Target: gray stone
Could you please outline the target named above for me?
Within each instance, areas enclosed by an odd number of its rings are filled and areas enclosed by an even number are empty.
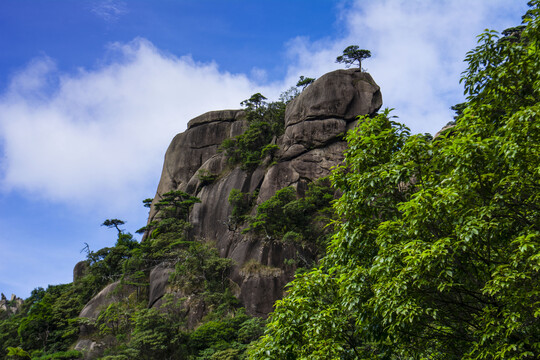
[[[244,110],[225,110],[208,112],[191,120],[186,131],[175,136],[166,152],[161,176],[154,202],[159,201],[161,195],[169,191],[178,190],[185,191],[189,181],[206,161],[217,153],[220,145],[227,138],[241,134],[245,127],[244,114]],[[149,222],[153,219],[156,210],[152,207],[149,216]]]
[[[285,118],[286,127],[309,119],[340,118],[348,120],[353,120],[356,116],[375,113],[382,105],[382,97],[379,87],[368,73],[362,72],[358,69],[350,69],[346,70],[339,70],[328,73],[322,76],[309,86],[296,98],[287,106]]]
[[[90,339],[81,339],[75,345],[74,349],[83,353],[83,360],[92,360],[100,358],[103,354],[105,349],[105,344],[103,343],[94,341]]]
[[[80,261],[74,266],[73,273],[73,282],[75,282],[79,279],[83,277],[86,273],[88,266],[88,265],[87,261]]]
[[[266,276],[262,275],[255,275],[251,276],[248,276],[244,281],[241,288],[241,292],[239,296],[240,301],[245,305],[246,311],[249,315],[266,318],[270,312],[272,312],[275,301],[283,297],[283,290],[289,279],[279,276],[270,275]]]
[[[337,137],[345,135],[347,128],[346,120],[333,118],[327,118],[329,119],[307,121],[303,121],[299,123],[293,124],[287,127],[281,143],[282,147],[281,159],[287,160],[295,157],[311,149],[324,146],[330,142],[334,141]]]
[[[79,315],[80,318],[87,318],[93,320],[97,319],[100,312],[111,304],[117,302],[127,299],[129,295],[133,293],[137,290],[136,287],[129,285],[121,284],[120,281],[116,281],[116,282],[109,284],[90,300],[81,311]],[[82,335],[90,333],[95,329],[91,326],[82,325],[80,331]]]
[[[259,195],[257,202],[259,204],[267,200],[274,195],[277,190],[293,185],[300,179],[300,175],[290,166],[290,162],[282,162],[273,166],[268,170],[260,188]]]
[[[215,111],[210,111],[198,116],[194,118],[188,122],[188,130],[198,126],[215,122],[219,122],[228,121],[232,122],[241,119],[244,115],[244,110],[219,110]]]
[[[150,308],[154,306],[159,299],[161,299],[166,292],[168,284],[169,276],[175,269],[165,264],[160,264],[152,269],[150,273],[149,280],[149,296],[148,307]]]

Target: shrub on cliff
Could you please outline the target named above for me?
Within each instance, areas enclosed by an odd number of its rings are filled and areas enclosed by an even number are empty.
[[[265,102],[266,98],[259,93],[240,103],[245,107],[248,127],[244,133],[235,137],[224,140],[221,146],[221,150],[224,151],[228,159],[230,164],[241,164],[242,169],[247,170],[252,170],[258,166],[267,155],[272,155],[275,150],[271,143],[273,139],[281,135],[284,130],[284,118],[286,102],[282,101],[273,102],[269,103]]]
[[[322,254],[328,244],[328,239],[332,232],[331,224],[334,214],[331,205],[334,199],[335,189],[331,186],[329,178],[321,178],[309,184],[304,197],[297,197],[296,190],[292,187],[287,187],[279,190],[269,199],[259,205],[254,216],[245,216],[241,218],[246,221],[247,227],[242,231],[245,233],[253,233],[272,241],[294,242],[296,246],[306,247],[316,254]],[[242,193],[234,192],[235,196],[239,197]],[[310,264],[300,264],[305,266]]]

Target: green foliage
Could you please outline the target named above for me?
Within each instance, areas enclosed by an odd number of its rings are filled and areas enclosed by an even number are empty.
[[[190,211],[194,204],[201,201],[197,198],[192,196],[182,191],[171,191],[162,195],[160,200],[155,204],[155,208],[158,212],[158,218],[162,219],[173,218],[181,219],[185,221],[188,221]]]
[[[232,212],[230,217],[228,223],[229,230],[233,231],[237,229],[238,225],[240,225],[246,221],[247,215],[253,207],[258,193],[256,192],[252,194],[250,193],[244,193],[237,189],[232,189],[229,195],[228,200],[232,207]]]
[[[170,358],[176,354],[182,354],[183,347],[181,341],[184,337],[177,323],[165,315],[161,314],[155,309],[144,309],[139,312],[135,318],[135,327],[130,341],[125,352],[130,358],[145,359],[165,359]]]
[[[302,76],[300,76],[299,80],[296,85],[298,87],[302,87],[302,91],[306,89],[305,88],[311,84],[315,81],[315,78],[311,78]]]
[[[141,246],[142,256],[146,259],[151,259],[156,262],[168,258],[173,259],[176,257],[175,250],[183,247],[187,242],[187,232],[191,227],[189,220],[189,214],[194,204],[201,201],[197,198],[192,196],[182,191],[171,191],[162,195],[160,200],[155,205],[157,213],[152,222],[145,227],[141,228],[138,232],[148,232],[149,235],[146,240]]]
[[[347,48],[343,50],[343,54],[337,57],[336,60],[337,63],[345,63],[347,68],[356,62],[358,62],[359,69],[362,69],[361,64],[362,60],[366,59],[371,57],[371,51],[363,49],[359,49],[359,45],[352,45],[347,47]]]
[[[258,206],[256,215],[252,217],[246,216],[244,218],[249,226],[242,231],[246,233],[252,232],[264,236],[270,240],[278,240],[310,248],[318,253],[322,253],[327,245],[328,238],[332,231],[332,227],[328,226],[332,219],[333,215],[331,204],[334,198],[334,191],[328,178],[322,178],[310,184],[303,198],[297,198],[296,190],[292,187],[283,188],[277,191],[275,195]]]
[[[540,157],[540,73],[538,1],[533,1],[523,29],[509,32],[510,40],[489,30],[480,36],[480,45],[466,56],[469,66],[463,77],[468,102],[451,133],[444,134],[432,142],[422,135],[410,136],[407,128],[391,120],[389,110],[371,119],[366,117],[346,136],[349,144],[344,165],[333,173],[332,180],[344,193],[334,206],[340,222],[327,254],[318,268],[297,277],[289,288],[289,295],[277,304],[265,335],[249,355],[254,359],[351,359],[355,358],[418,359],[535,359],[540,357],[540,215],[539,211]]]
[[[199,327],[192,332],[189,339],[189,344],[196,359],[242,359],[248,344],[260,336],[264,328],[264,321],[260,319],[250,317],[241,310],[232,315],[216,321],[209,321]]]
[[[223,292],[228,286],[227,278],[232,264],[232,260],[220,257],[216,249],[206,244],[199,242],[191,242],[186,248],[181,250],[178,254],[175,270],[171,275],[170,279],[172,284],[180,289],[185,293],[194,294],[205,292]]]
[[[93,283],[83,280],[74,284],[50,286],[46,289],[38,288],[32,291],[31,296],[24,301],[20,312],[0,321],[0,347],[3,353],[6,348],[25,349],[33,358],[37,356],[52,356],[57,353],[56,358],[69,348],[77,338],[79,329],[78,316],[82,308],[90,299],[96,289],[91,288]],[[0,359],[4,358],[1,352]]]
[[[117,240],[114,246],[94,251],[88,250],[87,270],[75,283],[35,289],[29,298],[24,301],[21,311],[14,315],[4,315],[0,320],[0,349],[12,348],[9,358],[31,358],[22,355],[29,354],[36,359],[77,359],[82,357],[81,352],[68,350],[78,338],[80,325],[85,323],[87,329],[95,329],[91,335],[92,339],[108,343],[104,359],[161,359],[234,358],[242,358],[249,342],[261,335],[264,323],[245,315],[238,301],[230,292],[228,275],[233,261],[221,258],[215,248],[207,244],[187,238],[189,212],[198,199],[181,192],[169,192],[155,205],[158,212],[155,223],[149,225],[150,235],[146,241],[140,244],[131,235],[119,229],[123,222],[117,219],[105,221],[105,225],[118,230]],[[185,298],[179,299],[171,294],[163,297],[163,304],[160,309],[147,309],[147,291],[149,271],[157,264],[165,261],[177,266],[170,279],[170,287],[190,294],[190,306],[201,306],[206,315],[202,322],[203,328],[190,338],[194,332],[187,329]],[[102,309],[96,319],[79,319],[78,315],[82,309],[96,293],[109,283],[120,279],[122,285],[136,286],[137,291],[118,302],[114,302]],[[216,333],[214,337],[203,336],[204,324],[209,322],[206,328],[222,329],[231,336],[226,337],[230,342],[220,340],[223,334]],[[6,358],[1,353],[0,359]]]
[[[149,208],[150,208],[153,201],[153,198],[147,198],[142,201],[143,202],[143,206]]]
[[[279,190],[269,199],[261,204],[257,208],[257,213],[255,217],[249,221],[250,225],[243,232],[249,232],[251,231],[260,234],[264,234],[269,239],[279,239],[285,234],[287,227],[291,222],[286,215],[284,209],[286,205],[296,200],[296,190],[292,187],[288,187]]]
[[[273,155],[276,149],[275,145],[268,147],[272,143],[273,139],[281,135],[284,130],[284,118],[286,102],[280,101],[269,103],[265,102],[266,98],[258,93],[253,95],[250,99],[241,102],[241,105],[245,106],[246,116],[248,123],[248,127],[244,133],[235,137],[224,140],[221,145],[221,149],[227,155],[229,163],[234,164],[241,164],[242,169],[247,170],[252,170],[258,166],[266,156]]]
[[[293,86],[288,89],[280,94],[279,98],[279,102],[283,103],[283,104],[287,105],[295,98],[300,94],[300,92],[297,87]]]
[[[33,357],[33,360],[50,360],[57,359],[70,360],[79,359],[83,358],[83,354],[81,352],[74,350],[70,350],[66,351],[56,352],[55,353],[38,357]]]
[[[210,184],[214,182],[217,179],[218,175],[210,173],[207,169],[201,169],[197,172],[197,176],[200,182],[201,182],[201,186],[205,186]]]
[[[15,359],[19,360],[26,359],[30,359],[30,355],[20,347],[15,348],[13,347],[8,347],[7,350],[7,358],[10,359]]]
[[[110,228],[114,227],[120,233],[124,232],[118,227],[125,224],[125,222],[121,220],[117,219],[106,219],[102,224],[102,226],[105,226]]]
[[[229,348],[229,349],[218,351],[213,354],[210,358],[212,360],[239,360],[240,358],[241,350],[239,349],[233,349]]]
[[[99,331],[100,335],[112,334],[114,336],[124,333],[130,328],[132,320],[131,312],[135,305],[123,300],[122,302],[115,302],[111,304],[105,309],[101,311],[97,319],[96,324]]]

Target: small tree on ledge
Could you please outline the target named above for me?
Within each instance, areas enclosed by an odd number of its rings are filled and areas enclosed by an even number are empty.
[[[361,61],[371,57],[371,51],[363,49],[359,49],[359,45],[352,45],[343,50],[343,55],[337,57],[336,60],[337,63],[342,63],[346,64],[347,69],[356,62],[358,62],[359,68],[364,71],[361,66]]]

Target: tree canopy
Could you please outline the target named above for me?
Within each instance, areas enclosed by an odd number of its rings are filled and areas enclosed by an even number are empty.
[[[432,140],[423,135],[411,135],[408,128],[392,120],[390,109],[372,118],[364,117],[346,137],[349,144],[344,165],[332,172],[332,182],[344,193],[334,206],[338,216],[337,231],[319,267],[296,278],[288,289],[288,296],[277,303],[265,335],[250,353],[251,359],[355,359],[360,358],[405,359],[535,359],[540,357],[540,74],[540,27],[538,1],[532,1],[522,27],[500,35],[492,30],[479,35],[479,45],[467,54],[468,67],[462,76],[467,101],[455,125]]]

